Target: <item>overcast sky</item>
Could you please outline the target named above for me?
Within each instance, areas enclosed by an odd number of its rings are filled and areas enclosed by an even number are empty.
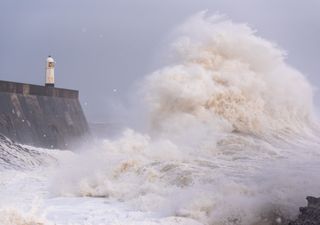
[[[159,66],[158,58],[162,48],[167,45],[166,41],[171,31],[188,17],[198,12],[206,9],[212,14],[218,12],[226,15],[235,22],[245,22],[257,30],[259,35],[275,42],[288,52],[288,62],[306,75],[315,87],[320,87],[320,0],[142,0],[9,0],[0,0],[0,79],[38,84],[44,84],[44,66],[47,55],[51,54],[57,62],[56,67],[56,86],[80,90],[80,96],[82,104],[89,121],[110,122],[121,115],[119,108],[125,109],[127,96],[134,87],[136,82]],[[317,105],[320,105],[319,92],[316,97]]]

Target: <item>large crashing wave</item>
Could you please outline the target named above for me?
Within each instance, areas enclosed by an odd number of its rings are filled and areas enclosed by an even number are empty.
[[[125,202],[136,210],[156,212],[159,217],[174,216],[192,218],[204,224],[224,225],[229,224],[272,224],[284,218],[292,217],[306,195],[313,194],[319,195],[320,186],[319,163],[319,140],[317,136],[317,122],[314,114],[312,88],[302,74],[285,63],[283,51],[273,44],[255,35],[254,31],[244,24],[237,24],[218,16],[208,17],[203,12],[190,19],[176,31],[177,38],[172,45],[171,64],[155,72],[146,78],[145,85],[146,100],[150,108],[150,134],[140,134],[131,130],[125,131],[123,136],[115,140],[105,140],[103,146],[94,147],[72,161],[68,160],[56,179],[55,192],[66,195],[107,197],[115,201]]]
[[[167,130],[172,129],[176,126],[180,129],[193,126],[195,121],[211,126],[218,131],[235,131],[263,136],[272,134],[274,135],[300,133],[314,123],[312,89],[302,74],[288,65],[284,60],[284,52],[275,45],[257,36],[253,30],[245,24],[235,24],[218,16],[210,17],[205,17],[205,13],[200,13],[192,18],[177,31],[179,37],[173,44],[174,60],[172,64],[154,73],[147,78],[147,87],[148,99],[151,106],[152,120],[154,126]]]

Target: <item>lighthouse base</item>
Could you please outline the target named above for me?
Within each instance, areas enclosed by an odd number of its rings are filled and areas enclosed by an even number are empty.
[[[54,84],[52,83],[47,83],[46,82],[45,87],[54,87]]]
[[[90,134],[89,128],[78,98],[80,92],[72,90],[34,85],[3,81],[0,81],[0,134],[5,136],[19,143],[29,145],[40,147],[59,149],[71,149],[80,140],[86,140]]]

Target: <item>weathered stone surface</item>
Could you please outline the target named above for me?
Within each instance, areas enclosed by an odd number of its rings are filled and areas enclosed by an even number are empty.
[[[13,82],[4,81],[0,81],[0,91],[3,92],[13,93],[27,95],[47,96],[51,97],[76,98],[78,98],[79,94],[79,92],[75,90],[64,89],[60,88],[48,87],[37,85],[28,84]]]
[[[65,149],[70,147],[75,141],[85,137],[89,132],[88,125],[80,104],[77,91],[32,85],[7,82],[0,81],[0,133],[9,138],[19,143],[42,147]]]
[[[289,225],[320,225],[320,198],[310,197],[311,196],[307,197],[308,204],[307,207],[301,207],[300,210],[300,214],[297,219],[297,220],[290,222]]]

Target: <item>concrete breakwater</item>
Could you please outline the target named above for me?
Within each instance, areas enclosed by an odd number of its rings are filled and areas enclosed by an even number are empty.
[[[48,148],[55,148],[64,149],[68,148],[76,141],[87,136],[89,132],[88,124],[79,101],[79,92],[75,90],[71,90],[51,87],[3,81],[0,81],[0,133],[9,138],[19,143]]]

